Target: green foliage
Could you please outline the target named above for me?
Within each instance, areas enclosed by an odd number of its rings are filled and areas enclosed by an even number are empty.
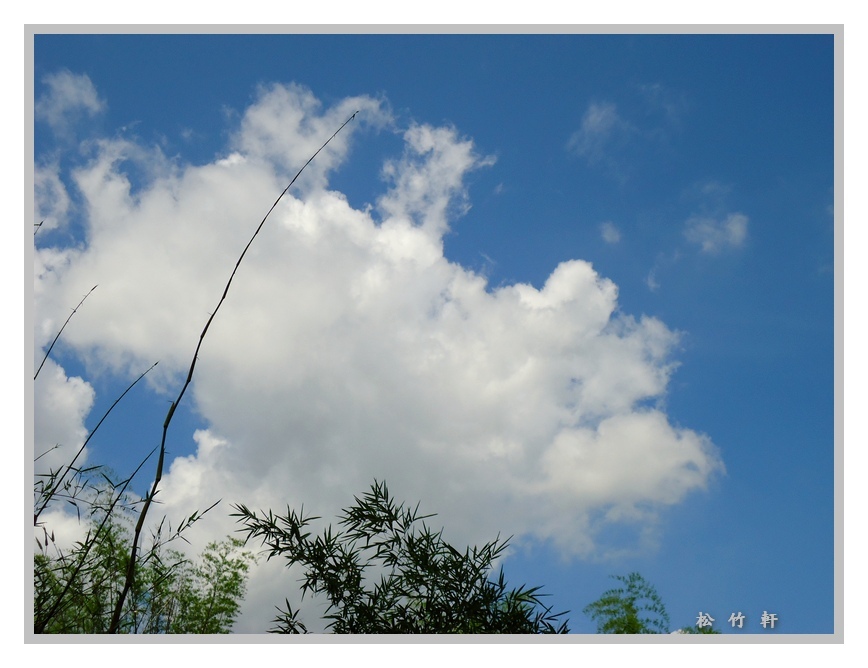
[[[288,567],[297,564],[303,567],[302,595],[324,596],[328,602],[325,618],[329,630],[336,633],[567,633],[567,624],[557,619],[566,613],[555,613],[541,603],[540,587],[508,589],[502,569],[496,579],[489,578],[494,561],[503,555],[509,542],[497,539],[482,546],[457,550],[423,522],[429,517],[392,500],[385,483],[375,481],[371,488],[339,517],[339,530],[328,527],[315,538],[307,528],[315,518],[289,509],[283,517],[269,512],[261,517],[241,504],[234,508],[248,540],[259,537],[269,557],[284,556]],[[275,633],[307,633],[307,628],[286,599],[286,607],[275,620]]]
[[[254,555],[241,550],[244,542],[231,537],[219,542],[209,543],[196,562],[190,562],[180,551],[165,549],[165,543],[181,535],[176,531],[164,539],[161,525],[152,536],[151,546],[137,562],[132,585],[124,601],[118,631],[124,633],[229,633],[245,593],[247,573]],[[34,556],[34,630],[38,633],[109,633],[112,616],[125,580],[130,556],[131,514],[120,512],[115,504],[110,515],[91,517],[87,535],[70,548],[62,549],[44,527],[42,540],[37,539],[38,550]]]
[[[210,542],[196,564],[186,564],[174,582],[172,593],[177,612],[169,627],[169,633],[228,633],[236,617],[246,589],[246,575],[253,557],[251,553],[240,551],[244,544],[242,540],[227,537],[223,542]],[[181,555],[173,553],[176,558]]]
[[[34,556],[34,630],[39,633],[106,633],[118,575],[125,567],[126,549],[122,542],[121,531],[117,526],[109,523],[95,536],[96,526],[92,527],[83,540],[76,542],[71,550],[60,550],[53,541],[47,540],[44,547]],[[55,554],[49,557],[49,548],[54,548]]]
[[[721,632],[713,628],[713,626],[707,626],[699,627],[695,625],[680,628],[678,633],[687,634],[720,634]]]
[[[608,590],[596,601],[585,608],[584,612],[597,622],[598,633],[613,634],[639,634],[668,633],[670,621],[664,605],[656,590],[640,574],[633,572],[626,576],[612,576],[625,586]]]

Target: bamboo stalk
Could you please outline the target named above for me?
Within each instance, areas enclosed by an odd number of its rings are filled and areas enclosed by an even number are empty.
[[[225,300],[236,273],[248,250],[260,232],[270,215],[304,170],[330,142],[359,112],[355,111],[305,163],[278,197],[265,215],[241,253],[232,271],[216,307],[208,319],[199,337],[186,379],[177,397],[171,404],[164,423],[155,478],[150,492],[146,496],[134,533],[124,587],[117,601],[108,633],[117,633],[124,602],[134,578],[139,539],[149,509],[153,499],[157,493],[163,470],[167,432],[173,416],[191,382],[202,343],[214,318]]]

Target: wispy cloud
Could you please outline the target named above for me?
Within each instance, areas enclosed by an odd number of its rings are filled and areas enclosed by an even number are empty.
[[[688,215],[682,229],[683,238],[691,247],[691,252],[697,252],[709,256],[714,256],[730,251],[735,251],[744,246],[748,238],[749,218],[745,213],[728,211],[727,201],[732,191],[732,187],[715,180],[708,180],[695,183],[685,191],[684,196],[689,200],[693,200],[694,213]],[[661,287],[661,276],[682,259],[687,251],[682,243],[670,251],[659,252],[645,279],[645,283],[651,292],[657,292]]]
[[[699,247],[700,252],[714,256],[725,251],[738,249],[744,245],[748,237],[749,217],[742,212],[733,211],[729,201],[733,192],[731,185],[712,179],[695,183],[684,193],[687,198],[694,201],[694,212],[685,220],[683,232],[685,239],[690,243]]]
[[[710,254],[717,254],[724,250],[741,247],[744,243],[747,236],[748,217],[741,213],[731,213],[721,217],[699,216],[693,216],[686,221],[684,233],[687,240],[700,246],[702,252]]]
[[[41,232],[60,226],[65,222],[71,206],[70,198],[65,186],[60,177],[58,163],[54,163],[36,167],[34,171],[34,189],[35,211],[36,220],[42,223]]]
[[[590,166],[600,168],[616,179],[624,182],[630,175],[635,164],[627,156],[642,156],[648,149],[668,144],[673,135],[677,131],[687,107],[684,97],[658,83],[652,83],[631,88],[632,99],[629,104],[619,106],[610,101],[595,101],[589,104],[581,120],[580,127],[571,134],[566,145],[568,150],[584,158]]]
[[[607,221],[600,224],[600,228],[601,236],[606,243],[611,244],[616,244],[620,242],[621,238],[621,232],[614,223],[610,221]]]
[[[590,104],[582,119],[580,128],[572,134],[567,143],[567,148],[587,159],[590,164],[595,164],[605,161],[608,156],[608,151],[613,144],[622,141],[631,131],[631,126],[620,117],[615,104],[610,102],[595,102]]]
[[[638,90],[643,100],[648,113],[653,119],[656,115],[656,123],[650,131],[653,135],[663,139],[673,130],[678,128],[690,106],[685,95],[674,90],[659,83],[642,84],[638,86]]]
[[[36,100],[34,110],[35,120],[47,123],[57,135],[63,136],[67,134],[71,123],[83,115],[93,116],[104,110],[106,104],[98,95],[96,89],[88,76],[83,74],[74,74],[66,69],[59,72],[47,75],[42,80],[46,87],[45,92]]]

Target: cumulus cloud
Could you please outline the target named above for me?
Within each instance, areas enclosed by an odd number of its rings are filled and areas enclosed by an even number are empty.
[[[96,89],[88,76],[83,74],[75,74],[67,70],[47,75],[42,80],[46,89],[36,101],[34,108],[35,120],[47,123],[57,135],[65,135],[69,130],[70,124],[83,115],[93,116],[105,109],[105,102],[99,98]]]
[[[34,382],[34,456],[39,458],[34,466],[39,474],[55,470],[70,462],[84,442],[87,432],[84,421],[94,403],[94,391],[91,385],[79,377],[68,377],[64,370],[52,361],[48,359]],[[75,464],[84,464],[88,455],[85,451]]]
[[[438,513],[450,541],[473,544],[501,535],[552,541],[569,554],[588,554],[597,549],[596,534],[607,522],[647,522],[656,511],[703,487],[722,464],[709,438],[669,422],[662,408],[679,336],[654,317],[632,317],[619,311],[617,286],[583,260],[569,258],[555,267],[542,287],[520,284],[491,287],[483,276],[444,257],[443,236],[470,204],[464,177],[493,163],[453,128],[413,125],[404,132],[404,153],[384,161],[385,188],[374,210],[355,210],[342,193],[329,189],[328,174],[350,158],[350,140],[359,127],[351,125],[300,190],[287,195],[250,250],[203,345],[190,397],[203,420],[193,455],[173,460],[163,480],[163,509],[187,514],[220,498],[258,508],[301,506],[328,518],[378,478],[387,480],[394,495]],[[326,109],[305,88],[277,85],[261,89],[222,158],[209,164],[163,166],[146,150],[107,140],[68,180],[86,204],[87,244],[79,249],[37,249],[36,327],[50,332],[88,287],[100,282],[100,290],[65,341],[68,347],[118,373],[141,370],[159,358],[161,374],[151,381],[157,391],[180,381],[202,327],[261,212],[285,186],[286,172],[297,168],[355,109],[363,109],[374,128],[389,123],[383,101],[361,96]],[[251,583],[244,630],[262,630],[295,580],[282,576],[280,587],[257,571]],[[117,156],[139,161],[152,175],[134,194]],[[213,538],[235,529],[230,519],[213,512],[200,524]]]
[[[244,112],[239,129],[232,142],[233,149],[254,160],[264,160],[281,173],[295,172],[314,154],[342,123],[358,111],[358,123],[382,127],[390,122],[390,116],[382,101],[366,96],[358,96],[344,99],[321,114],[321,103],[308,88],[295,84],[260,86],[256,101]],[[327,173],[341,163],[346,156],[350,132],[338,134],[305,170],[301,180],[297,185],[301,189],[325,187]]]
[[[685,225],[684,233],[687,240],[700,246],[702,252],[712,254],[718,253],[726,249],[737,248],[743,245],[747,235],[748,217],[741,213],[730,213],[724,217],[702,216],[694,216],[688,219]]]
[[[459,139],[455,130],[451,128],[435,128],[417,125],[412,127],[405,133],[406,151],[401,161],[387,161],[383,170],[384,177],[392,183],[392,188],[377,204],[388,218],[400,220],[411,220],[418,226],[436,236],[442,235],[448,228],[450,215],[456,217],[466,213],[469,208],[468,196],[462,186],[462,178],[469,170],[492,165],[494,157],[481,158],[474,153],[472,141]]]

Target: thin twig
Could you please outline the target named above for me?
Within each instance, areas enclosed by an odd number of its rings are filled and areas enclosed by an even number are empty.
[[[91,293],[97,286],[96,284],[83,298],[79,304],[74,308],[62,327],[60,329],[45,354],[45,355],[34,376],[34,380],[35,380],[44,364],[48,358],[53,347],[59,338],[63,330],[73,316]]]
[[[108,633],[117,633],[123,605],[134,578],[139,538],[151,503],[157,492],[158,485],[161,480],[165,455],[165,446],[168,429],[175,411],[191,382],[200,348],[211,323],[225,300],[235,275],[248,250],[270,215],[304,170],[330,142],[359,112],[355,111],[305,163],[278,197],[265,215],[241,253],[232,271],[216,307],[208,319],[200,335],[186,379],[176,399],[172,402],[164,422],[161,443],[155,478],[150,493],[146,495],[144,504],[135,529],[124,587],[117,602]]]

